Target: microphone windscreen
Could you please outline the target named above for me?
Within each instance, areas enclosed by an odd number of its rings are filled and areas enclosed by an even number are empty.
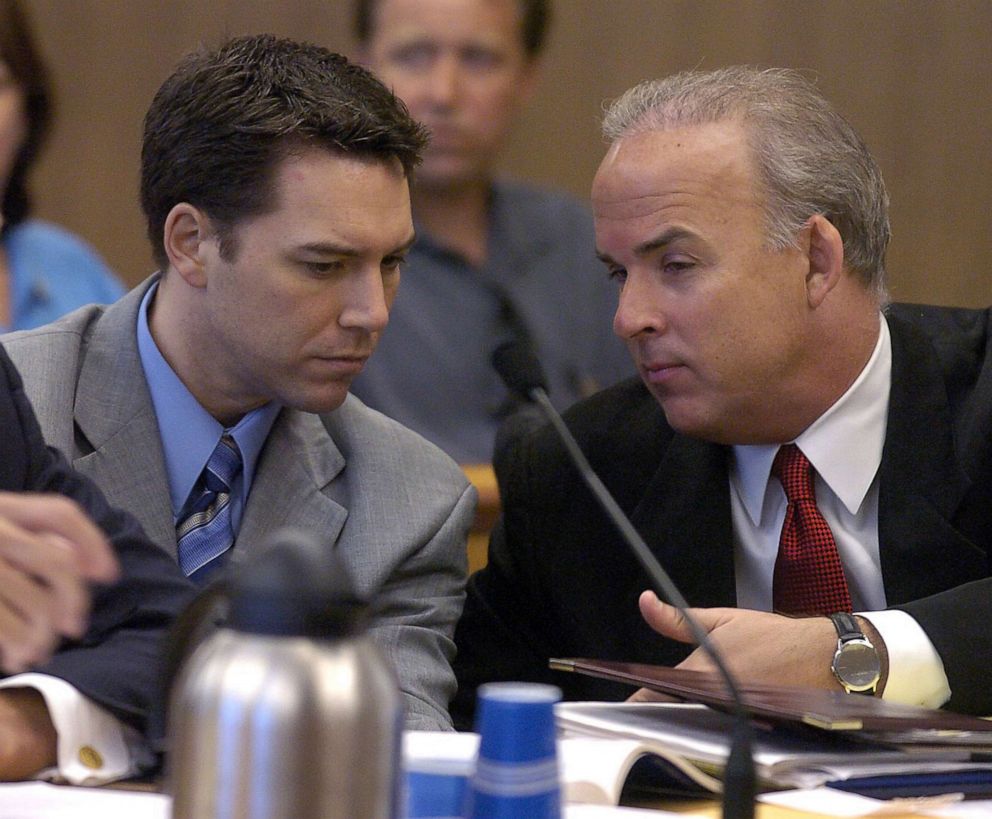
[[[531,392],[535,389],[546,389],[546,381],[540,364],[529,345],[513,340],[502,342],[492,353],[492,364],[509,390],[514,394],[528,401],[532,400]]]

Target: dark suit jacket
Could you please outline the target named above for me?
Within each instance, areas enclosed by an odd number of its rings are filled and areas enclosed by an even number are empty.
[[[62,493],[78,502],[108,535],[122,567],[122,579],[111,587],[95,590],[89,629],[82,639],[64,642],[50,662],[34,670],[62,678],[124,721],[142,730],[151,706],[160,704],[159,653],[165,632],[179,611],[191,598],[195,590],[166,553],[151,543],[130,516],[110,508],[94,484],[73,470],[56,450],[45,446],[36,420],[22,389],[20,377],[4,350],[0,347],[0,490]]]
[[[880,469],[879,536],[883,579],[889,606],[904,607],[919,620],[942,656],[953,693],[950,708],[992,714],[992,689],[988,667],[992,657],[992,557],[992,351],[989,347],[989,312],[902,305],[887,311],[892,340],[892,381],[886,436]],[[471,578],[465,610],[456,632],[459,693],[451,709],[458,724],[470,721],[476,685],[489,680],[535,680],[559,684],[567,699],[623,699],[630,688],[546,669],[551,656],[582,656],[673,665],[691,649],[658,636],[640,618],[636,598],[650,583],[576,472],[550,428],[545,426],[504,450],[496,465],[505,510],[491,537],[488,566]],[[659,405],[636,378],[575,405],[565,416],[589,461],[693,606],[728,606],[736,604],[728,472],[729,448],[677,434],[668,426]],[[930,596],[978,579],[983,582],[934,599]]]

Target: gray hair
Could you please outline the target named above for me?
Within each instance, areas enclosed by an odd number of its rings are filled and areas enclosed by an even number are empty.
[[[886,300],[884,258],[889,239],[888,196],[878,167],[855,129],[835,111],[810,81],[794,70],[734,66],[707,72],[692,71],[638,84],[608,106],[602,126],[603,136],[611,142],[647,131],[708,124],[726,120],[737,120],[745,127],[764,189],[768,242],[778,250],[795,244],[798,233],[810,216],[821,213],[837,228],[844,242],[845,262],[882,301]]]

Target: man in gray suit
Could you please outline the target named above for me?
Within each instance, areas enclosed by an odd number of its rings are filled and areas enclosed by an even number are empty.
[[[410,728],[448,728],[447,703],[454,691],[452,632],[463,603],[465,544],[476,495],[456,465],[437,448],[347,394],[386,325],[403,259],[414,238],[407,181],[425,143],[424,132],[391,93],[368,72],[323,49],[265,36],[239,38],[187,57],[158,91],[146,116],[142,156],[141,198],[160,271],[111,307],[88,306],[44,328],[6,337],[7,349],[21,368],[46,438],[100,485],[112,503],[135,513],[152,539],[173,553],[194,580],[206,579],[219,564],[238,564],[256,554],[272,531],[287,524],[308,529],[343,556],[357,591],[376,603],[372,635],[399,675]],[[232,546],[217,557],[187,547],[186,533],[199,514],[190,504],[213,491],[211,505],[231,532]],[[225,445],[237,464],[220,489],[212,486],[204,468]]]

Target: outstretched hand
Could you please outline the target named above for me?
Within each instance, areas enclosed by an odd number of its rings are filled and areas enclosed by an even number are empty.
[[[837,642],[836,631],[827,617],[793,618],[767,612],[733,608],[694,608],[689,610],[702,627],[732,673],[742,683],[768,683],[841,690],[830,669]],[[639,598],[640,611],[646,622],[661,635],[686,643],[696,642],[682,613],[676,608],[660,601],[652,591],[645,591]],[[685,669],[709,671],[716,669],[705,650],[697,648],[677,667]],[[631,697],[630,701],[654,701],[661,698],[650,690],[641,689]]]

